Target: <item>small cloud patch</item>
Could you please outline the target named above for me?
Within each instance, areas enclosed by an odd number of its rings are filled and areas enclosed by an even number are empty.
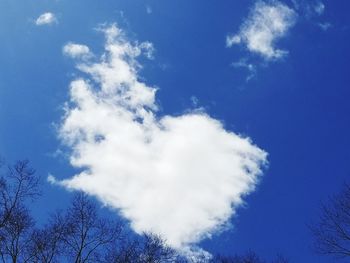
[[[35,24],[38,26],[48,25],[53,24],[58,22],[58,21],[56,17],[53,13],[49,12],[47,12],[41,15],[36,19]]]
[[[70,42],[64,46],[63,49],[63,53],[68,56],[74,58],[86,58],[91,56],[90,50],[88,46],[80,44]]]
[[[227,36],[226,43],[227,47],[240,44],[245,46],[247,50],[260,56],[267,60],[275,60],[284,57],[288,52],[287,50],[283,50],[276,47],[276,44],[279,39],[283,38],[294,25],[296,21],[296,15],[295,11],[283,3],[276,1],[270,2],[258,1],[254,6],[250,12],[247,19],[243,23],[238,33]]]

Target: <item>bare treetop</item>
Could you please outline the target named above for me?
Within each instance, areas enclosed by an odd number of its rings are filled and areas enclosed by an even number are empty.
[[[333,255],[337,257],[343,257],[350,258],[350,185],[345,184],[341,192],[338,194],[330,198],[327,204],[323,204],[320,218],[318,224],[314,225],[310,227],[315,239],[314,245],[317,253]]]

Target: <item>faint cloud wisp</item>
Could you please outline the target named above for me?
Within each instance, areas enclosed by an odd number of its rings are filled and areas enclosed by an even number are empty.
[[[231,64],[235,68],[242,68],[247,70],[248,72],[248,76],[247,74],[246,80],[247,82],[254,78],[255,77],[257,73],[257,69],[256,65],[253,64],[248,62],[247,59],[242,59],[240,60]]]
[[[153,11],[151,7],[152,6],[146,6],[146,13],[150,15],[151,13],[152,15]]]

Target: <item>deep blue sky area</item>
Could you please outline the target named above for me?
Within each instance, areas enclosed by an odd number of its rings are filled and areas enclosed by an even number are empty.
[[[256,190],[246,198],[246,204],[232,220],[233,228],[203,242],[202,246],[210,252],[227,254],[242,253],[251,249],[266,258],[271,258],[277,253],[283,254],[293,262],[333,262],[330,258],[315,255],[312,250],[312,238],[307,226],[318,218],[320,203],[339,190],[350,174],[350,102],[350,74],[349,70],[350,52],[350,1],[323,1],[325,8],[322,16],[306,16],[299,9],[296,24],[275,46],[290,51],[288,55],[277,61],[267,61],[257,55],[250,54],[243,45],[226,48],[226,35],[237,32],[255,1],[171,0],[74,0],[0,0],[0,154],[10,162],[25,158],[29,159],[43,180],[43,197],[32,205],[32,211],[40,223],[48,212],[67,204],[70,194],[64,189],[48,184],[45,179],[49,173],[60,179],[72,176],[74,171],[64,157],[55,152],[61,147],[55,129],[63,114],[62,107],[68,99],[68,85],[77,72],[72,61],[62,54],[62,47],[69,41],[85,44],[98,54],[103,50],[103,35],[93,29],[102,23],[117,23],[132,40],[153,42],[156,52],[153,60],[142,61],[143,67],[140,73],[145,82],[158,87],[157,102],[160,106],[159,115],[178,115],[194,107],[190,97],[197,97],[199,105],[211,116],[222,121],[227,129],[250,137],[254,143],[269,153],[269,163]],[[257,66],[256,75],[246,82],[248,71],[231,65],[240,59],[249,56]],[[35,19],[44,12],[55,13],[58,22],[51,25],[35,26]],[[326,30],[322,30],[317,24],[326,22],[332,25]],[[294,7],[290,1],[281,1],[289,6]],[[151,9],[152,13],[147,13],[147,7]]]

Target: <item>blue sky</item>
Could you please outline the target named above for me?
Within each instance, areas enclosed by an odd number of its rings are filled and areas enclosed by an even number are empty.
[[[65,122],[63,106],[70,100],[69,84],[77,78],[88,79],[98,87],[101,81],[93,82],[94,73],[82,72],[75,68],[76,63],[91,65],[85,58],[71,59],[72,53],[62,51],[69,42],[88,46],[92,61],[97,64],[102,62],[98,58],[104,51],[106,33],[101,32],[115,23],[124,33],[123,41],[143,50],[140,43],[148,41],[154,45],[153,60],[146,56],[132,57],[143,67],[135,74],[140,83],[146,83],[147,87],[156,87],[155,104],[159,108],[154,113],[157,120],[170,114],[176,122],[192,112],[206,113],[205,117],[200,117],[204,129],[193,132],[193,138],[211,138],[203,130],[213,128],[214,137],[226,142],[224,138],[218,137],[221,132],[231,132],[226,141],[234,140],[233,136],[239,134],[252,140],[251,149],[242,152],[254,156],[261,161],[265,158],[257,149],[263,149],[267,154],[268,165],[262,168],[264,174],[252,173],[253,182],[240,189],[232,188],[240,194],[251,193],[244,197],[244,206],[229,198],[235,209],[235,214],[230,220],[232,227],[220,234],[215,232],[213,238],[202,240],[198,246],[212,253],[240,253],[251,249],[267,259],[280,252],[294,262],[331,262],[326,258],[319,257],[311,252],[312,239],[306,225],[317,218],[320,201],[338,190],[349,174],[348,160],[350,156],[348,85],[350,78],[348,67],[349,56],[350,22],[346,11],[349,5],[343,1],[282,1],[278,2],[236,1],[176,1],[99,1],[87,0],[25,1],[1,0],[0,6],[0,152],[9,162],[27,157],[43,179],[44,197],[32,205],[33,213],[40,220],[44,220],[46,212],[65,205],[71,193],[63,187],[46,183],[46,177],[51,173],[58,181],[71,178],[82,171],[69,163],[69,156],[74,147],[63,144],[58,135]],[[274,16],[261,15],[267,26],[267,36],[273,39],[272,49],[284,51],[282,55],[273,57],[264,51],[269,45],[265,38],[254,41],[244,33],[255,28],[254,37],[266,28],[252,27],[259,4],[265,7],[283,6],[282,9],[271,9]],[[185,180],[180,182],[201,192],[198,184],[209,190],[212,184],[208,177],[188,177],[200,181],[193,184]],[[288,22],[283,30],[270,31],[269,18]],[[107,198],[78,183],[71,188],[84,189],[102,199]],[[222,173],[243,172],[233,165],[223,167]],[[240,42],[228,47],[226,38],[239,35]],[[37,22],[38,17],[48,12],[53,13],[43,24]],[[88,165],[96,165],[110,153],[102,151],[106,156],[100,156]],[[221,148],[208,140],[202,140],[202,144],[217,149]],[[223,126],[214,128],[211,120],[219,120]],[[166,138],[178,139],[175,133],[168,133]],[[188,145],[186,149],[195,152],[197,146]],[[198,157],[211,159],[212,155],[204,156],[198,151]],[[186,126],[196,122],[190,118],[187,123],[180,122]],[[246,179],[249,174],[244,173],[239,179]],[[144,221],[143,214],[135,224]],[[140,223],[140,229],[151,227]],[[112,200],[109,205],[119,206]],[[236,144],[234,150],[242,150]],[[325,7],[318,10],[321,3]]]

